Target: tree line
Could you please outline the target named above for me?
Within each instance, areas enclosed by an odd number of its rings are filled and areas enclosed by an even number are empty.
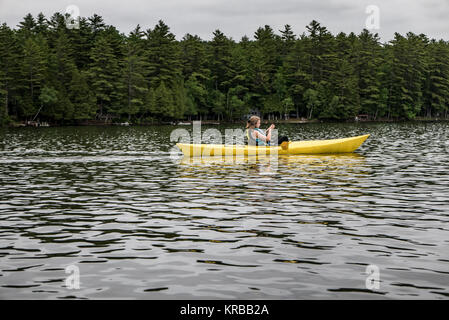
[[[138,25],[127,36],[111,25],[107,25],[100,15],[79,19],[79,28],[67,28],[65,16],[57,12],[48,19],[41,12],[36,18],[28,13],[15,29],[4,23],[0,26],[0,124],[37,119],[63,124],[69,124],[87,120],[125,120],[135,123],[200,119],[240,120],[250,113],[258,112],[265,118],[292,116],[314,119],[349,120],[360,114],[368,115],[373,119],[413,119],[417,117],[447,117],[449,105],[449,43],[409,32],[405,36],[395,33],[393,40],[382,44],[378,35],[365,29],[357,35],[341,33],[334,35],[317,21],[311,21],[302,35],[295,35],[288,23],[278,34],[268,24],[256,30],[252,39],[244,35],[238,42],[218,30],[214,31],[212,40],[206,41],[196,35],[186,34],[181,40],[177,40],[166,24],[161,20],[152,28],[144,30]]]

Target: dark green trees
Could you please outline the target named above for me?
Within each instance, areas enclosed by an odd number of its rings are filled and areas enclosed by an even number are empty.
[[[178,119],[183,117],[186,106],[184,88],[182,75],[181,54],[180,45],[176,40],[174,35],[170,32],[169,28],[163,21],[159,21],[157,25],[152,29],[148,29],[146,33],[147,37],[145,45],[146,69],[146,76],[148,88],[150,88],[150,96],[149,100],[150,105],[148,110],[157,118],[166,119]]]
[[[17,92],[19,85],[18,81],[19,75],[20,49],[14,33],[6,24],[0,25],[0,126],[8,123],[10,118],[9,114],[14,114],[16,110],[12,110],[13,103],[10,101],[15,96],[15,92]]]
[[[354,46],[354,55],[353,59],[355,70],[355,74],[357,77],[360,113],[369,115],[374,119],[385,114],[385,106],[382,99],[385,95],[385,88],[382,88],[381,83],[386,72],[383,62],[382,52],[382,48],[380,45],[380,40],[377,34],[372,34],[365,28],[355,41]]]
[[[236,41],[219,30],[213,32],[209,41],[188,33],[179,41],[162,20],[144,32],[139,25],[127,35],[121,33],[114,27],[106,24],[100,15],[80,19],[78,29],[67,29],[65,15],[56,13],[48,19],[41,13],[35,17],[28,13],[14,30],[3,23],[0,27],[0,126],[12,121],[37,120],[66,124],[95,119],[144,123],[161,121],[170,122],[185,119],[241,121],[248,114],[258,112],[265,118],[302,117],[312,119],[349,120],[363,113],[374,119],[413,119],[417,117],[447,117],[449,106],[449,43],[443,40],[439,41],[411,33],[405,35],[395,34],[393,41],[381,43],[379,36],[363,29],[358,35],[341,33],[334,35],[316,20],[305,27],[304,33],[296,35],[288,23],[278,32],[267,25],[258,28],[251,38],[246,36]]]
[[[144,110],[145,98],[148,91],[145,76],[145,72],[147,65],[143,55],[144,47],[143,33],[138,25],[134,31],[130,33],[129,37],[124,40],[124,61],[121,72],[122,76],[122,86],[124,89],[124,101],[122,102],[123,110],[128,116],[128,121],[130,121],[131,117]]]
[[[415,118],[421,110],[424,101],[423,97],[425,80],[425,74],[427,67],[425,52],[427,39],[409,32],[405,38],[396,32],[395,37],[387,50],[391,50],[392,59],[387,62],[390,64],[391,88],[388,104],[389,104],[389,112],[391,116],[409,119]]]
[[[443,116],[447,118],[449,101],[449,47],[447,43],[441,40],[439,41],[432,40],[428,45],[427,56],[428,67],[426,71],[426,76],[424,96],[424,105],[421,113],[425,116],[429,117],[434,116]]]
[[[120,72],[119,62],[115,57],[114,51],[107,36],[101,33],[97,38],[91,51],[90,59],[92,60],[88,70],[89,80],[96,97],[100,116],[109,112],[110,111],[120,111],[117,107],[121,105],[117,98]]]
[[[19,109],[20,114],[27,118],[35,114],[38,105],[37,98],[45,81],[48,67],[48,62],[49,50],[45,39],[40,35],[29,37],[24,41],[22,49],[21,57],[19,78],[16,80],[21,88],[22,95],[17,98],[20,100]]]
[[[181,56],[182,74],[185,82],[186,97],[185,116],[187,116],[190,121],[194,115],[195,116],[209,113],[210,111],[207,102],[208,90],[207,90],[210,74],[205,43],[200,37],[186,34],[180,43],[181,51]]]

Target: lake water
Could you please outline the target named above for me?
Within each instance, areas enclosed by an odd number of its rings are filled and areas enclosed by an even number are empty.
[[[279,125],[280,134],[286,134],[293,140],[331,139],[371,133],[370,138],[352,155],[284,156],[274,162],[270,159],[239,159],[235,161],[175,159],[169,155],[173,145],[170,141],[171,126],[139,127],[81,127],[17,128],[0,129],[0,299],[39,299],[75,298],[100,299],[132,298],[141,299],[449,299],[449,122],[435,123],[405,123],[313,124]],[[81,287],[71,288],[78,272]],[[209,128],[224,130],[225,126],[203,126],[203,130]],[[191,126],[179,126],[190,131]]]

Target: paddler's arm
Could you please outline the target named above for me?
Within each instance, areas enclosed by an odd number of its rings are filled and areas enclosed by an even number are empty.
[[[268,134],[268,131],[274,129],[275,127],[275,125],[273,124],[271,124],[270,127],[265,130],[266,134]]]
[[[263,141],[266,142],[271,141],[271,127],[267,129],[267,135],[263,135],[263,134],[257,131],[255,131],[256,138],[258,138]]]
[[[269,141],[271,141],[271,133],[272,129],[271,125],[269,129],[268,127],[268,132],[266,136],[267,140],[266,138],[266,142]]]

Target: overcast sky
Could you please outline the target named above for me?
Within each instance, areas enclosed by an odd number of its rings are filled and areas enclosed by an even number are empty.
[[[210,39],[214,30],[219,29],[227,35],[238,41],[245,35],[251,38],[258,27],[268,24],[277,32],[286,24],[290,24],[297,35],[305,32],[305,26],[315,19],[335,34],[341,31],[348,33],[352,31],[358,34],[366,25],[367,17],[369,22],[376,23],[374,17],[365,12],[368,5],[376,5],[379,9],[379,29],[373,31],[378,32],[384,42],[391,40],[395,31],[404,34],[409,31],[425,34],[432,38],[449,40],[449,0],[316,0],[312,1],[300,0],[132,0],[113,1],[104,0],[0,0],[0,23],[6,22],[10,27],[15,27],[28,12],[36,15],[41,11],[48,17],[57,12],[64,13],[69,5],[78,6],[80,16],[88,17],[96,13],[102,16],[107,24],[112,24],[126,34],[139,24],[145,29],[152,28],[161,18],[170,28],[179,40],[187,33],[195,34],[206,40]]]

